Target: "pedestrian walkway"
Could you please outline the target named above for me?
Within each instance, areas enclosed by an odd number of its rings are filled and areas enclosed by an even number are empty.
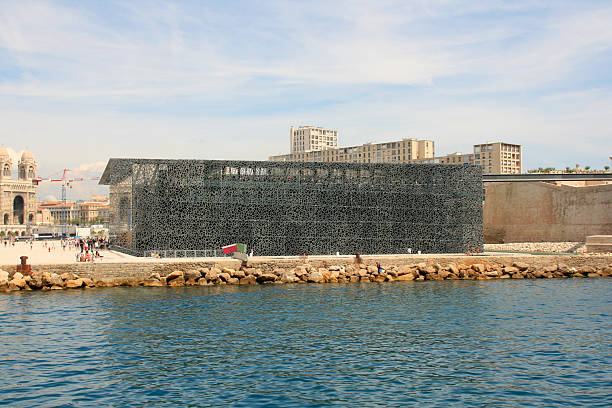
[[[76,263],[76,248],[67,246],[64,251],[60,240],[50,241],[35,241],[31,247],[29,242],[21,241],[15,242],[14,247],[10,242],[5,246],[3,241],[0,241],[0,265],[8,265],[20,263],[20,256],[28,256],[27,263],[36,265],[45,264],[63,264]],[[133,258],[138,259],[138,258],[112,251],[99,251],[103,257],[95,259],[95,263],[113,263],[124,262],[128,259]]]

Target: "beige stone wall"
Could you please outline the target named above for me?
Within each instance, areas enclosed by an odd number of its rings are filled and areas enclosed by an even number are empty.
[[[486,196],[484,208],[484,225],[485,243],[514,242],[538,242],[542,241],[559,242],[565,241],[584,242],[587,235],[612,235],[612,185],[605,185],[581,187],[561,186],[540,182],[533,183],[521,182],[519,183],[487,183],[486,188]]]
[[[399,255],[363,256],[361,264],[356,265],[354,257],[311,257],[304,259],[297,257],[287,257],[286,259],[272,260],[264,258],[250,260],[248,270],[255,270],[265,274],[276,273],[277,277],[294,268],[304,267],[309,270],[335,270],[342,268],[366,269],[373,272],[378,261],[387,270],[400,270],[408,268],[435,269],[443,269],[450,265],[457,265],[459,269],[477,264],[498,268],[502,265],[511,265],[522,264],[531,269],[540,269],[552,266],[562,268],[579,268],[587,266],[600,270],[612,267],[612,257],[603,255],[591,256],[561,256],[549,255],[539,256],[514,254],[510,256],[476,256],[454,255],[433,256],[427,255]],[[132,283],[141,282],[156,273],[162,276],[166,276],[175,271],[201,270],[203,268],[230,268],[235,271],[240,269],[240,261],[225,258],[206,262],[153,262],[110,264],[95,263],[87,264],[32,265],[32,271],[62,274],[69,273],[95,281]],[[0,271],[5,271],[12,275],[16,270],[16,265],[0,265]],[[471,279],[476,276],[465,277]]]

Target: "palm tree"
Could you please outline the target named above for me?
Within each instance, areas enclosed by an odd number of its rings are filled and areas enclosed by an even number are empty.
[[[571,172],[571,168],[568,166],[566,166],[565,170],[568,174],[569,173]]]

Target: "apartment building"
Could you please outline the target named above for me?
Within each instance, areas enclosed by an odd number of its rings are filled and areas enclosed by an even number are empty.
[[[64,223],[65,216],[65,222],[70,223],[79,222],[85,224],[93,222],[99,222],[102,220],[108,220],[110,204],[107,197],[105,201],[88,201],[66,202],[66,205],[61,201],[45,201],[37,203],[36,225],[52,225]]]
[[[297,128],[290,127],[290,153],[298,153],[312,151],[317,151],[337,148],[338,144],[338,132],[335,130],[325,129],[320,127],[310,126],[301,126]]]
[[[478,144],[473,146],[473,152],[468,154],[463,154],[458,152],[442,156],[425,159],[419,159],[415,163],[452,164],[464,164],[479,165],[483,167],[483,174],[518,174],[522,173],[522,149],[521,145],[512,144],[501,142]]]
[[[429,140],[419,140],[412,138],[405,138],[398,141],[382,143],[368,143],[356,146],[338,148],[336,147],[328,147],[327,149],[293,152],[289,154],[270,156],[269,161],[310,162],[337,162],[360,163],[409,163],[415,160],[421,159],[434,158],[434,142]]]

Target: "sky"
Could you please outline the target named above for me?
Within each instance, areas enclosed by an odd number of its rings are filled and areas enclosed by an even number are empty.
[[[66,167],[77,177],[99,177],[109,157],[228,159],[266,160],[269,155],[289,153],[289,126],[316,125],[338,130],[340,146],[396,140],[407,137],[434,140],[436,155],[472,151],[472,144],[499,141],[523,144],[523,168],[611,165],[612,142],[612,1],[549,1],[359,0],[309,1],[271,0],[249,1],[139,1],[60,1],[0,0],[0,144],[13,150],[16,157],[26,147],[36,156],[41,177],[58,177]],[[70,190],[68,198],[81,199],[107,190],[87,180]],[[39,200],[59,195],[59,184],[44,183],[39,190]]]

